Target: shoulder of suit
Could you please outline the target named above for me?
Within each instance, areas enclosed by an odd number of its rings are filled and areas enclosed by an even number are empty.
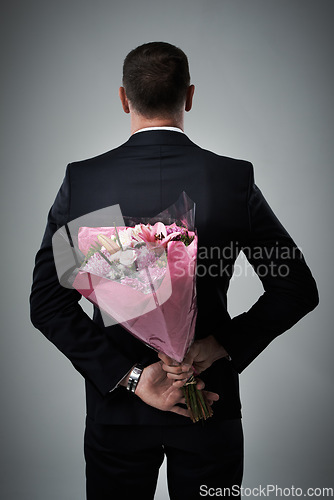
[[[226,165],[230,165],[234,167],[242,168],[246,170],[252,169],[253,167],[253,163],[248,160],[228,156],[219,154],[213,151],[208,150],[197,146],[203,153],[203,154],[208,156],[208,158],[213,160],[216,164]]]
[[[74,161],[69,163],[68,166],[71,170],[75,170],[86,167],[94,167],[99,164],[103,164],[108,161],[117,156],[122,147],[120,146],[113,149],[95,156],[88,158]]]
[[[194,143],[193,144],[196,150],[209,160],[208,165],[212,164],[212,167],[226,167],[237,168],[239,173],[246,172],[253,170],[253,166],[250,161],[242,159],[219,154],[201,147]],[[120,155],[124,154],[124,148],[122,148],[126,143],[103,153],[89,158],[71,162],[68,166],[72,172],[80,169],[93,167],[95,168],[99,165],[103,165],[107,162],[109,162]]]

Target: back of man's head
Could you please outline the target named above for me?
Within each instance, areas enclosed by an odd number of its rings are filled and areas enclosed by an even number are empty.
[[[149,42],[134,49],[125,57],[123,68],[123,84],[128,99],[134,110],[138,113],[149,118],[156,116],[170,116],[179,113],[184,105],[186,97],[187,90],[190,84],[190,77],[187,57],[182,50],[166,42]]]

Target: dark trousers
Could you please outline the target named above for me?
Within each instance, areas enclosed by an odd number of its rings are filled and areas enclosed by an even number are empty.
[[[155,492],[159,469],[166,454],[168,489],[171,500],[194,500],[201,497],[211,488],[231,488],[230,498],[241,498],[234,494],[241,483],[243,471],[243,433],[240,419],[216,422],[213,418],[205,422],[181,426],[130,426],[126,425],[112,426],[97,424],[88,418],[86,423],[85,442],[86,475],[87,481],[87,500],[110,500],[142,498],[146,500],[153,500]]]

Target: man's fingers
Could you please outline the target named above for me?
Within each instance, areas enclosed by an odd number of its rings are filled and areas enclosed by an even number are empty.
[[[181,375],[183,378],[188,377],[188,378],[193,374],[192,369],[190,365],[181,364],[177,366],[173,366],[163,363],[162,366],[163,370],[168,373],[166,374]],[[171,377],[169,378],[173,378],[175,377]]]
[[[182,388],[185,384],[187,381],[187,379],[183,379],[181,380],[175,380],[173,383],[173,387],[176,388]]]
[[[183,361],[183,363],[188,365],[191,366],[193,365],[194,359],[194,354],[193,356],[192,352],[188,352],[188,353],[185,357]]]
[[[168,373],[177,374],[181,374],[182,372],[182,366],[180,365],[176,366],[172,366],[165,363],[163,363],[162,366],[163,370],[167,372]]]
[[[179,374],[183,372],[187,372],[191,370],[192,369],[191,364],[184,361],[180,363],[174,360],[163,353],[159,351],[158,356],[162,362],[163,362],[162,367],[166,372]]]
[[[166,365],[171,366],[179,366],[180,364],[165,354],[161,352],[159,352],[158,355],[159,359],[161,359]]]
[[[219,399],[219,395],[216,393],[208,391],[203,391],[205,395],[207,400],[212,402],[220,400]]]
[[[167,377],[172,380],[182,380],[186,381],[190,378],[193,373],[191,371],[189,372],[183,372],[179,374],[170,373],[170,372],[167,373]]]
[[[183,416],[190,418],[190,415],[189,410],[182,408],[178,406],[174,406],[170,411]]]
[[[197,379],[196,386],[197,389],[199,390],[203,390],[205,386],[205,384],[201,379]]]

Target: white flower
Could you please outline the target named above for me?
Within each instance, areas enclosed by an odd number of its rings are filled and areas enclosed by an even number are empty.
[[[132,228],[127,228],[123,230],[119,230],[118,234],[119,234],[120,241],[122,245],[122,247],[126,247],[131,246],[132,240]]]
[[[120,259],[120,263],[125,266],[131,266],[134,262],[136,258],[136,254],[134,250],[130,249],[128,249],[122,252],[121,251]]]
[[[130,228],[132,229],[132,240],[134,240],[138,242],[142,242],[143,241],[139,234],[142,231],[141,224],[136,224],[134,228]]]
[[[113,262],[115,261],[119,261],[120,259],[120,255],[121,257],[122,251],[120,250],[116,252],[110,256],[109,260]]]

